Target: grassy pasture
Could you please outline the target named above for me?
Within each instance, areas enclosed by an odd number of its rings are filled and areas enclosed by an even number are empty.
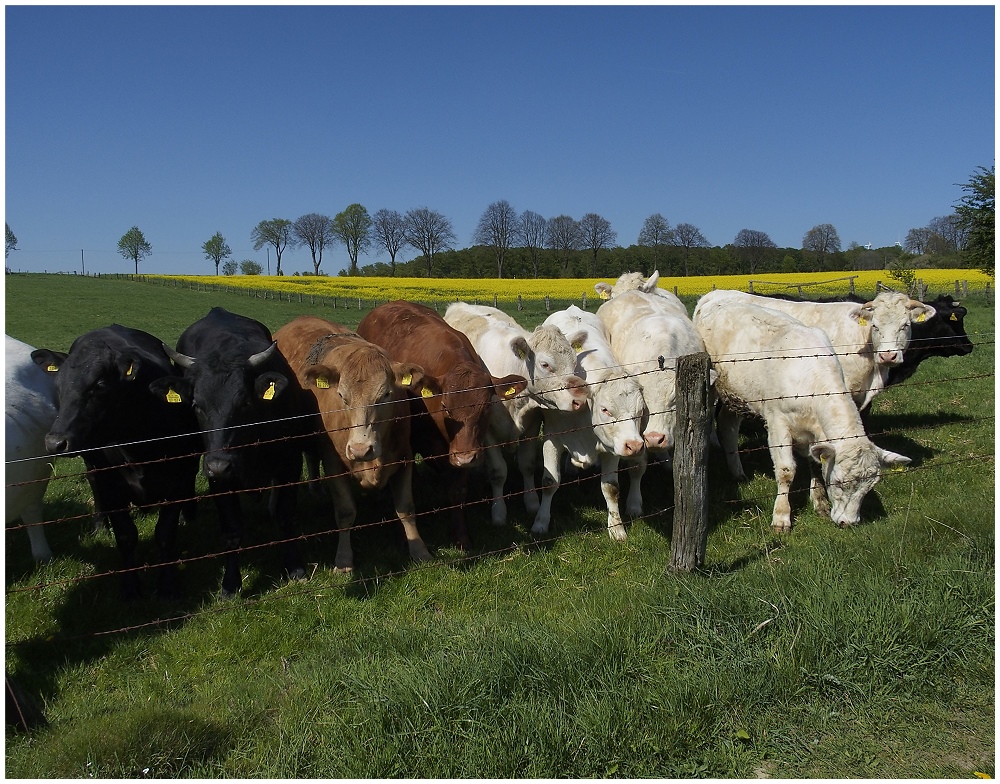
[[[307,554],[316,568],[304,584],[282,584],[277,557],[264,548],[247,554],[243,597],[227,603],[219,600],[218,526],[211,503],[201,503],[197,522],[180,533],[187,558],[184,599],[168,604],[152,596],[122,607],[113,578],[81,579],[113,570],[118,562],[111,534],[87,530],[88,493],[79,460],[60,462],[46,502],[51,517],[71,519],[49,526],[55,561],[35,569],[22,530],[6,533],[6,669],[43,702],[49,726],[28,735],[7,732],[5,773],[11,777],[927,777],[994,775],[994,611],[994,308],[973,296],[965,324],[977,348],[969,357],[929,360],[912,380],[877,397],[868,426],[876,443],[915,458],[909,471],[887,474],[865,502],[862,526],[842,531],[809,510],[803,470],[792,498],[795,530],[782,538],[768,531],[774,488],[762,427],[745,426],[747,484],[730,482],[720,453],[711,455],[711,526],[704,574],[668,574],[672,495],[670,474],[653,465],[644,484],[646,517],[630,524],[628,543],[608,539],[601,495],[592,476],[560,489],[553,504],[553,536],[536,542],[519,498],[510,500],[511,524],[494,529],[484,502],[468,509],[474,552],[466,556],[447,546],[446,491],[426,465],[415,472],[420,529],[436,560],[417,568],[405,559],[387,498],[369,497],[360,505],[353,576],[333,574],[334,536],[316,535]],[[16,275],[6,277],[6,332],[34,345],[65,350],[80,333],[115,321],[148,330],[168,342],[215,304],[257,318],[275,329],[300,313],[314,313],[354,327],[363,312],[129,282],[68,276]],[[315,535],[332,527],[332,515],[322,500],[301,493],[302,530]],[[254,545],[271,539],[258,503],[247,539]],[[529,329],[545,317],[540,302],[515,315]],[[141,516],[142,554],[152,535],[152,517]]]

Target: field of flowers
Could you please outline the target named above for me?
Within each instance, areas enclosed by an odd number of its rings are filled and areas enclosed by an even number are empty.
[[[547,296],[559,300],[593,299],[597,297],[594,286],[600,279],[472,279],[418,278],[243,276],[221,279],[216,276],[148,276],[200,285],[219,286],[245,291],[249,289],[327,298],[354,298],[383,301],[398,299],[427,302],[465,300],[515,302],[519,296],[526,300],[539,300]],[[743,275],[660,278],[659,286],[682,295],[701,295],[715,288],[748,291],[752,279],[754,291],[760,293],[787,292],[796,293],[801,285],[806,296],[844,295],[849,289],[849,277],[855,277],[854,285],[859,294],[875,291],[877,280],[899,289],[903,286],[881,271],[806,273],[764,273],[753,278]],[[967,281],[970,290],[983,290],[993,279],[977,270],[963,269],[928,269],[917,271],[917,278],[923,280],[931,297],[939,293],[954,293],[956,281]]]

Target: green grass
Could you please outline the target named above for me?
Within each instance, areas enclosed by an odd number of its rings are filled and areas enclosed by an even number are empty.
[[[654,465],[645,481],[647,518],[631,523],[626,544],[608,539],[601,496],[593,480],[562,488],[554,499],[553,538],[536,543],[519,499],[510,501],[511,525],[493,529],[484,502],[468,510],[475,551],[467,558],[448,546],[445,488],[427,466],[416,469],[421,531],[437,558],[418,568],[404,558],[386,499],[368,498],[361,504],[354,576],[333,573],[334,538],[317,536],[307,553],[316,570],[304,584],[282,584],[278,557],[264,550],[247,554],[244,596],[227,604],[217,598],[221,565],[209,557],[184,569],[185,598],[169,605],[149,596],[129,607],[119,603],[114,578],[61,582],[114,569],[118,560],[109,532],[89,533],[84,518],[50,527],[56,561],[35,569],[22,531],[7,533],[6,669],[43,702],[49,726],[29,734],[7,732],[6,775],[13,777],[755,777],[963,777],[994,772],[994,309],[971,298],[966,325],[978,348],[969,357],[931,360],[908,382],[877,397],[868,427],[877,443],[916,458],[910,471],[888,474],[865,502],[862,526],[842,531],[807,508],[805,470],[795,485],[793,534],[779,538],[768,531],[774,488],[767,451],[751,451],[744,462],[752,481],[738,486],[729,480],[720,454],[711,455],[711,525],[704,573],[682,576],[669,574],[671,475]],[[7,332],[31,343],[65,350],[79,333],[114,321],[145,329],[169,342],[215,304],[249,315],[275,329],[300,313],[314,312],[353,327],[362,313],[109,280],[34,275],[6,277]],[[51,517],[86,515],[89,494],[81,478],[53,481],[46,501]],[[181,536],[189,558],[218,549],[218,528],[210,502]],[[300,503],[306,533],[330,529],[330,510],[303,492]],[[257,503],[248,539],[265,543],[271,536]],[[92,635],[180,614],[184,619],[116,634]],[[764,446],[763,428],[746,426],[744,447]],[[143,552],[150,552],[151,518],[141,517]],[[529,327],[545,318],[540,309],[516,314]],[[79,460],[58,464],[62,476],[80,471]]]

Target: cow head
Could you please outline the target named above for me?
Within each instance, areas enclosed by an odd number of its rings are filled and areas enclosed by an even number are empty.
[[[636,290],[652,294],[657,288],[659,276],[658,270],[654,270],[650,277],[646,278],[638,272],[623,273],[612,286],[602,281],[594,285],[595,290],[601,298],[607,300],[628,291]]]
[[[584,342],[587,336],[585,330],[566,337],[556,326],[539,325],[527,340],[519,336],[511,339],[510,350],[525,363],[527,374],[527,391],[536,402],[544,408],[572,411],[579,410],[586,406],[588,396],[585,384],[576,373],[576,352],[571,344]]]
[[[162,377],[150,383],[150,389],[171,405],[189,405],[193,410],[202,433],[205,448],[204,471],[208,479],[231,480],[241,476],[245,459],[245,447],[269,439],[262,436],[260,425],[283,417],[287,409],[283,404],[289,384],[289,374],[283,367],[274,342],[261,352],[235,355],[215,351],[197,359],[180,353],[165,345],[166,353],[182,371],[183,375]]]
[[[964,319],[968,310],[949,294],[942,294],[928,304],[936,310],[936,316],[925,321],[914,323],[909,348],[927,351],[929,355],[940,356],[965,355],[972,352],[974,348],[964,328]]]
[[[850,315],[860,326],[870,328],[870,341],[875,363],[890,366],[902,364],[903,353],[911,337],[912,323],[922,323],[934,316],[936,311],[933,306],[911,299],[907,295],[897,292],[882,291],[872,300],[856,307]]]
[[[591,392],[591,420],[595,434],[605,450],[620,457],[629,458],[638,456],[644,448],[644,440],[641,432],[646,409],[641,387],[634,377],[621,373],[603,373],[588,378]]]
[[[125,435],[116,424],[116,414],[146,394],[138,382],[144,362],[137,352],[113,348],[96,340],[78,339],[68,354],[38,348],[31,355],[33,361],[46,372],[54,376],[59,404],[58,415],[45,439],[46,450],[52,455],[102,446],[124,439]],[[97,432],[103,434],[94,440]]]
[[[911,462],[910,458],[883,449],[865,439],[856,442],[844,442],[836,448],[828,443],[816,443],[810,447],[810,456],[820,464],[830,506],[830,518],[840,527],[848,527],[859,523],[862,500],[879,481],[881,468],[889,469],[905,466]]]

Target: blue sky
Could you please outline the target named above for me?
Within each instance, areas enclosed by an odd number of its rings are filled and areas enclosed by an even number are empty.
[[[995,154],[994,11],[993,6],[465,7],[84,7],[6,6],[6,219],[20,241],[7,263],[13,270],[80,270],[82,248],[88,272],[131,271],[116,250],[120,236],[137,224],[154,248],[139,271],[170,274],[211,274],[200,246],[220,230],[238,259],[268,257],[252,248],[250,231],[261,220],[317,212],[332,216],[356,201],[370,210],[430,207],[451,219],[460,247],[470,246],[477,220],[489,203],[501,199],[549,217],[596,212],[610,221],[620,246],[633,244],[647,215],[695,224],[713,245],[728,244],[743,227],[767,232],[779,246],[799,247],[810,227],[831,222],[843,243],[889,245],[935,217],[949,214],[977,165],[992,166]],[[307,249],[284,253],[284,272],[312,270]],[[343,246],[327,251],[322,268],[331,275],[348,264]],[[373,250],[361,263],[388,259]]]

